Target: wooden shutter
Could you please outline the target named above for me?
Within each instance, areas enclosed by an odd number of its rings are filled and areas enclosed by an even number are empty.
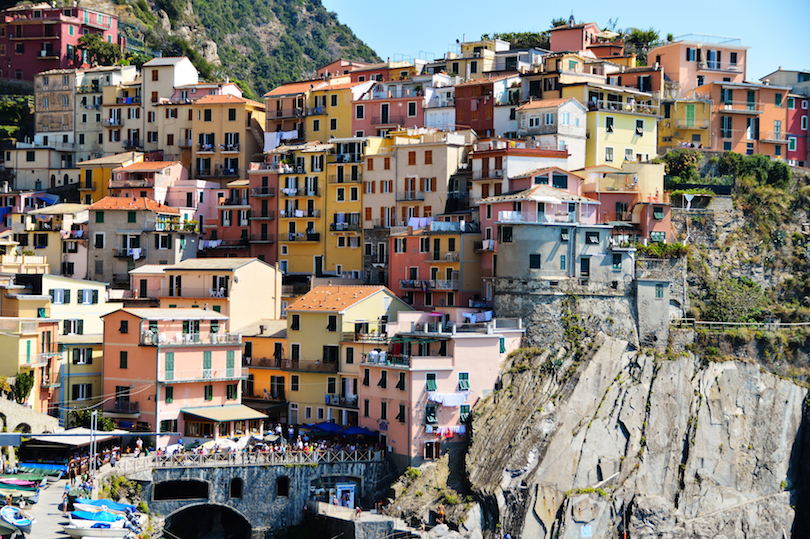
[[[64,302],[65,304],[69,304],[70,300],[70,294],[71,290],[69,289],[64,289]]]
[[[97,290],[92,290],[92,303],[94,304],[98,304],[99,300],[99,291]]]
[[[78,364],[80,356],[79,353],[79,349],[75,347],[72,351],[72,363],[74,364]],[[74,386],[74,391],[76,388],[76,386]],[[75,395],[74,398],[75,400]]]
[[[79,335],[83,335],[83,321],[84,320],[81,319],[77,320],[77,328],[76,333]]]
[[[424,192],[425,190],[425,180],[424,178],[420,178],[419,181],[419,190],[420,192]]]
[[[92,348],[87,348],[85,349],[86,357],[86,362],[88,365],[92,364],[92,352],[93,352]]]

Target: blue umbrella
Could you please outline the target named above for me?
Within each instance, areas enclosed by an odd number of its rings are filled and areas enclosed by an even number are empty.
[[[317,423],[312,425],[313,430],[318,430],[323,432],[334,433],[340,431],[341,427],[335,423],[328,421]]]
[[[351,426],[344,429],[340,432],[342,435],[349,436],[354,435],[373,436],[377,436],[377,433],[374,432],[362,427],[358,426]]]

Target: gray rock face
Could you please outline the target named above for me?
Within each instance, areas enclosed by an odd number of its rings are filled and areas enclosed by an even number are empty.
[[[557,373],[557,377],[535,370],[504,369],[502,390],[477,407],[467,465],[472,486],[481,497],[483,509],[494,513],[505,531],[524,537],[612,537],[626,527],[631,537],[680,539],[707,538],[745,539],[781,537],[783,528],[789,534],[795,517],[790,498],[794,480],[789,470],[808,390],[744,362],[705,363],[690,355],[666,358],[628,350],[627,342],[600,335],[573,374]]]

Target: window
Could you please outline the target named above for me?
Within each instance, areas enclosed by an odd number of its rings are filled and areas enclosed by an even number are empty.
[[[513,230],[511,226],[505,226],[501,227],[501,241],[504,243],[511,243],[513,240]]]
[[[636,131],[636,135],[641,136],[643,136],[644,132],[644,120],[642,119],[637,119],[635,123],[636,125],[635,129]]]
[[[319,131],[320,131],[320,120],[318,119],[314,119],[312,124],[313,126],[312,130],[316,132]]]
[[[210,109],[204,109],[203,114],[203,121],[208,122],[212,121],[212,110]]]
[[[738,57],[738,53],[736,52],[731,52],[730,54],[730,58],[729,62],[731,66],[736,66],[738,61],[737,59]]]
[[[291,317],[290,329],[294,331],[296,331],[300,330],[300,315],[298,314],[292,314]]]
[[[388,374],[386,370],[382,370],[380,374],[380,379],[377,384],[379,388],[386,389],[387,387],[387,374]]]
[[[86,400],[92,398],[92,384],[88,383],[83,384],[76,384],[72,386],[72,399],[75,401],[81,401]]]
[[[364,370],[364,375],[362,383],[363,386],[369,387],[370,385],[370,371],[367,367]]]
[[[605,128],[607,133],[613,133],[614,131],[614,118],[609,116],[605,118]]]
[[[403,404],[399,404],[399,408],[396,420],[404,424],[406,421],[406,406]]]
[[[436,378],[436,373],[426,373],[426,391],[431,392],[436,391],[437,387]]]
[[[664,295],[664,285],[658,282],[655,286],[655,298],[658,299],[663,299]]]
[[[473,74],[478,72],[478,63],[477,61],[473,61],[471,62],[470,63],[470,73]]]
[[[612,267],[613,271],[621,271],[622,267],[622,255],[619,253],[613,253],[612,256]]]
[[[233,400],[237,399],[238,393],[238,384],[228,384],[226,387],[226,400]]]
[[[554,173],[552,175],[552,187],[559,189],[568,190],[568,179],[567,175]]]
[[[408,117],[415,117],[417,114],[417,103],[415,102],[408,102]]]
[[[732,138],[732,116],[721,116],[721,138]]]
[[[406,373],[404,372],[399,372],[399,379],[397,384],[396,387],[397,390],[404,391],[406,390]]]
[[[540,269],[541,267],[541,255],[539,254],[530,254],[529,257],[529,268],[532,269]]]
[[[426,424],[433,425],[437,423],[437,405],[427,405],[425,409],[425,420]]]
[[[122,320],[121,322],[120,320],[119,332],[123,334],[127,334],[128,332],[128,321],[126,320]]]
[[[560,268],[561,270],[565,270],[566,268],[566,257],[565,255],[561,255],[560,258]]]
[[[608,162],[613,162],[614,158],[614,152],[612,147],[606,147],[605,150],[605,161]]]
[[[570,125],[570,113],[568,112],[561,112],[560,115],[560,124],[563,125]]]
[[[338,95],[336,94],[331,94],[330,97],[330,106],[332,107],[336,107],[338,104]]]
[[[385,157],[384,160],[384,170],[390,170],[390,157]]]
[[[458,373],[458,391],[467,391],[470,389],[469,382],[469,373],[463,372]]]
[[[336,200],[339,202],[345,201],[345,188],[340,187],[336,189]]]
[[[553,125],[554,123],[554,114],[552,113],[546,113],[544,116],[544,125]]]
[[[397,253],[405,253],[407,249],[406,238],[395,238],[394,251]]]
[[[104,249],[105,245],[105,237],[104,233],[95,233],[94,238],[94,247],[97,249]]]
[[[370,415],[370,403],[369,399],[364,399],[363,406],[363,416],[365,417],[369,417]]]
[[[780,107],[782,106],[783,97],[782,93],[777,92],[776,94],[775,92],[775,106]]]
[[[470,416],[470,405],[465,404],[460,406],[460,419],[459,419],[461,423],[466,423],[468,420]]]
[[[337,119],[335,118],[330,118],[330,130],[333,131],[337,130]]]
[[[599,232],[586,232],[586,244],[599,244]]]
[[[328,319],[327,331],[332,332],[336,332],[337,330],[337,316],[335,315],[330,315],[329,314]]]
[[[654,219],[659,220],[663,220],[664,218],[664,209],[665,208],[656,206],[653,210]]]
[[[357,187],[351,187],[350,190],[350,201],[358,201],[359,199],[359,188]]]
[[[634,152],[633,148],[626,148],[625,151],[625,160],[630,161],[632,161],[634,156]]]
[[[300,379],[299,375],[291,375],[290,382],[290,390],[293,391],[299,391],[300,387]]]
[[[157,69],[153,69],[151,72],[151,80],[154,81],[158,81],[159,79],[159,72]]]
[[[424,164],[427,165],[431,165],[432,163],[432,150],[426,150],[424,154]]]
[[[650,233],[650,240],[654,242],[660,243],[664,243],[666,240],[666,236],[665,232],[660,232],[662,231],[655,232],[655,231]]]
[[[102,211],[96,211],[95,216],[95,222],[98,223],[104,223],[104,212]]]
[[[164,390],[165,400],[166,403],[172,403],[173,401],[173,386],[166,386]]]
[[[204,400],[208,401],[212,401],[213,399],[213,385],[209,384],[204,386]]]
[[[236,121],[236,109],[234,108],[229,108],[228,113],[228,120],[231,121]]]
[[[788,151],[796,151],[797,139],[796,137],[789,137],[788,142]]]
[[[126,351],[120,351],[119,354],[119,368],[122,369],[127,369],[128,367],[128,352]]]
[[[129,211],[127,217],[127,222],[130,223],[136,223],[137,219],[137,213],[134,211]]]
[[[346,352],[346,364],[353,364],[354,362],[354,348],[352,347],[347,347]]]
[[[746,148],[746,155],[753,155],[754,153],[754,144],[752,143],[747,143]]]
[[[387,402],[382,401],[384,402],[380,402],[380,419],[383,420],[387,420]]]
[[[808,128],[808,117],[806,116],[802,116],[801,119],[801,130],[807,130]]]

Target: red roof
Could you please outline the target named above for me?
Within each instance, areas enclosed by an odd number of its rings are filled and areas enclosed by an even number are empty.
[[[226,105],[247,104],[262,108],[264,108],[264,104],[241,97],[227,94],[228,95],[207,95],[195,101],[195,105],[207,105],[222,104]]]
[[[112,197],[108,196],[91,205],[88,209],[90,210],[115,211],[113,210],[130,211],[143,210],[166,214],[174,214],[179,215],[179,209],[170,207],[159,203],[149,198]]]
[[[521,106],[516,109],[518,110],[538,109],[547,108],[555,108],[575,98],[569,97],[567,98],[556,98],[548,99],[534,100]]]
[[[113,169],[117,171],[134,172],[156,172],[175,165],[182,164],[180,161],[152,161],[150,162],[141,162],[135,163],[122,167]]]

